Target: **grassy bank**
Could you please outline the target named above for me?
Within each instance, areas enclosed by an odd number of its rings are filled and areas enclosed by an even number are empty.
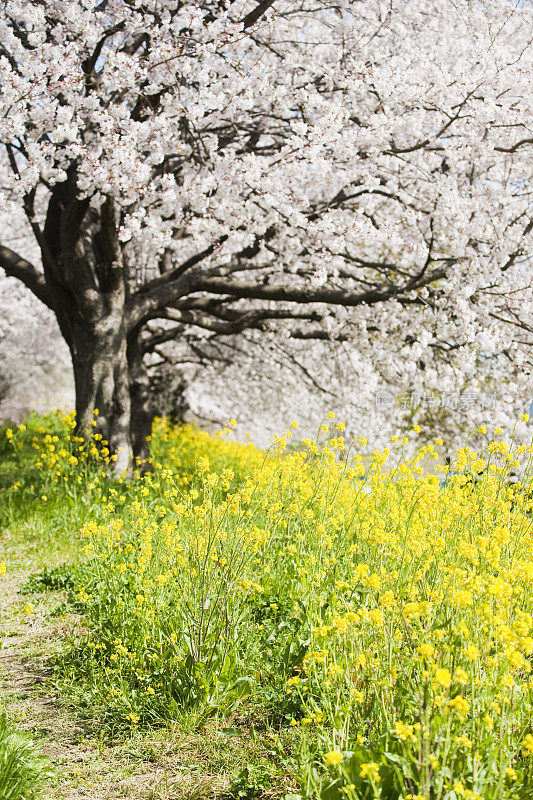
[[[268,454],[188,427],[176,429],[160,421],[153,431],[153,472],[132,481],[110,476],[113,461],[98,435],[88,444],[72,436],[72,417],[32,418],[21,429],[0,434],[3,525],[34,565],[51,547],[67,565],[39,572],[22,587],[30,621],[34,599],[51,590],[59,600],[48,614],[78,620],[72,635],[63,636],[54,659],[55,679],[64,700],[95,725],[103,742],[127,741],[171,731],[209,741],[220,736],[246,743],[230,751],[234,762],[217,791],[235,797],[286,796],[394,800],[525,799],[533,792],[532,680],[533,564],[530,485],[531,450],[501,441],[499,433],[487,437],[483,452],[461,449],[451,469],[439,466],[439,441],[406,455],[410,442],[393,442],[388,450],[364,456],[365,440],[344,443],[341,426],[332,419],[322,425],[317,439],[296,443],[297,427],[290,428]],[[509,485],[511,471],[524,473],[521,484]]]

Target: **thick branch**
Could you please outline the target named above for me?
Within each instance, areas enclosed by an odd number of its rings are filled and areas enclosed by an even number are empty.
[[[105,31],[96,46],[92,54],[85,59],[82,63],[82,68],[86,76],[86,82],[87,88],[90,88],[91,82],[93,78],[93,73],[97,62],[100,56],[107,39],[119,31],[124,29],[125,25],[123,21]]]
[[[175,268],[165,272],[161,275],[148,282],[139,290],[139,294],[148,295],[155,293],[160,289],[174,282],[186,272],[199,263],[213,254],[217,248],[223,244],[228,237],[225,235],[218,239],[202,251],[187,259]]]
[[[297,329],[290,332],[290,339],[307,340],[316,340],[342,342],[349,341],[349,336],[342,333],[337,333],[333,335],[323,328],[313,328],[309,329]]]
[[[242,21],[245,29],[254,25],[266,12],[273,4],[275,0],[262,0],[253,10],[246,15]]]
[[[157,347],[162,344],[176,339],[182,336],[185,331],[185,325],[180,324],[157,334],[153,334],[142,341],[142,346],[143,352],[146,353],[154,352]]]
[[[35,266],[7,247],[0,245],[0,267],[3,268],[7,275],[18,279],[42,302],[51,309],[54,310],[54,306],[52,296],[47,285],[43,274],[38,271]]]
[[[361,292],[353,292],[348,289],[320,287],[291,288],[257,284],[232,282],[221,279],[199,276],[194,282],[194,291],[204,291],[213,294],[227,295],[247,299],[252,299],[281,302],[312,303],[321,303],[351,307],[385,301],[394,297],[401,299],[405,302],[414,302],[414,299],[407,297],[407,293],[445,277],[446,273],[444,269],[437,269],[420,280],[415,282],[411,282],[408,287],[394,286],[371,289]]]
[[[160,316],[180,322],[180,324],[146,338],[143,343],[144,352],[150,352],[157,346],[165,342],[172,341],[183,333],[185,326],[195,326],[210,331],[215,335],[224,336],[234,335],[248,329],[264,329],[265,323],[280,320],[303,320],[316,322],[320,320],[320,315],[315,312],[309,311],[300,313],[293,310],[273,309],[269,310],[259,309],[245,312],[231,311],[222,307],[205,313],[184,309],[177,311],[167,310]]]

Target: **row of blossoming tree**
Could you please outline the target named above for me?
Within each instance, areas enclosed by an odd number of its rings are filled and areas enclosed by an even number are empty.
[[[195,0],[3,0],[0,24],[0,188],[4,206],[23,222],[27,246],[12,248],[8,229],[0,243],[0,265],[7,275],[19,279],[54,313],[73,360],[78,427],[87,427],[95,406],[123,470],[131,454],[142,455],[152,411],[146,360],[156,347],[176,338],[191,345],[208,337],[218,340],[250,331],[258,342],[282,331],[292,340],[325,340],[346,346],[378,366],[384,382],[406,375],[432,389],[468,378],[488,381],[507,361],[516,392],[526,391],[533,320],[531,266],[528,257],[533,226],[528,181],[531,168],[531,6],[502,0],[383,1],[377,0]]]

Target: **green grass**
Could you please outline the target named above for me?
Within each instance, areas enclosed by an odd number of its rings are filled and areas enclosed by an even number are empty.
[[[34,744],[32,740],[22,733],[11,723],[7,719],[6,714],[0,714],[0,797],[4,800],[36,800],[40,797],[47,783],[48,764]]]

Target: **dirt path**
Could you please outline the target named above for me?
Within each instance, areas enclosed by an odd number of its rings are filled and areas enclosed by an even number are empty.
[[[52,617],[50,612],[60,598],[57,593],[28,598],[34,607],[29,615],[23,611],[28,599],[17,592],[27,576],[27,571],[4,575],[0,589],[0,640],[4,641],[0,654],[0,707],[23,729],[29,732],[49,758],[52,766],[50,788],[44,800],[118,800],[123,797],[138,800],[180,800],[216,796],[228,783],[224,770],[215,774],[212,770],[211,747],[206,748],[205,736],[186,736],[166,731],[154,738],[146,738],[140,734],[129,740],[110,745],[101,740],[102,731],[95,730],[95,726],[78,718],[58,694],[52,680],[51,658],[62,648],[65,634],[78,622],[74,617]]]

